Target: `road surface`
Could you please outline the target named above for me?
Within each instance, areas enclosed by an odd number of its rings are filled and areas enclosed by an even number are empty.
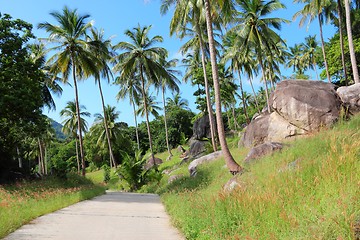
[[[142,194],[115,192],[107,192],[107,194],[75,204],[52,213],[40,217],[23,226],[5,238],[7,240],[41,240],[45,239],[68,240],[74,239],[87,240],[113,240],[117,239],[122,240],[142,240],[146,239],[153,240],[179,240],[183,238],[175,228],[171,226],[168,215],[166,214],[163,206],[160,201],[159,196],[154,194]]]

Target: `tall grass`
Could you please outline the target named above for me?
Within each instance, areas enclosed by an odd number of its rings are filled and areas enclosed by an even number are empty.
[[[79,176],[71,175],[66,179],[68,180],[52,178],[31,182],[23,182],[10,185],[0,185],[0,238],[4,237],[26,223],[37,217],[57,210],[83,200],[92,198],[98,195],[103,194],[105,189]]]
[[[241,187],[231,193],[223,192],[222,187],[231,177],[224,165],[223,159],[200,167],[196,178],[191,178],[187,175],[169,185],[164,183],[158,190],[175,225],[183,232],[187,239],[354,239],[353,226],[360,215],[360,115],[348,122],[342,123],[332,129],[289,143],[289,146],[280,152],[261,159],[254,163],[245,167],[250,170],[240,177]],[[245,157],[247,150],[233,148],[233,154],[238,162]]]

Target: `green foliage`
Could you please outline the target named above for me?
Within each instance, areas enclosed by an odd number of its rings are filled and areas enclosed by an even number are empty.
[[[44,103],[41,97],[41,81],[43,74],[40,70],[40,65],[32,61],[26,44],[34,37],[32,33],[32,25],[19,19],[13,20],[10,15],[0,15],[0,76],[0,158],[0,175],[2,175],[11,168],[17,168],[17,159],[24,151],[30,147],[23,140],[27,137],[33,136],[34,137],[38,136],[45,130],[40,127],[44,125],[44,118],[41,113],[41,109]]]
[[[103,180],[106,184],[107,183],[110,181],[110,168],[109,166],[105,164],[105,166],[104,164],[102,168],[103,170]]]

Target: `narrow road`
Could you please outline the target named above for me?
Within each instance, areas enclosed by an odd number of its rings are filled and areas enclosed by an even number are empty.
[[[169,219],[158,196],[154,194],[143,194],[112,192],[106,192],[108,193],[90,200],[84,201],[43,216],[36,219],[4,238],[7,240],[41,240],[46,239],[69,240],[73,239],[92,240],[113,240],[117,239],[122,240],[142,240],[146,239],[167,240],[178,240],[183,239],[177,230],[171,226]]]

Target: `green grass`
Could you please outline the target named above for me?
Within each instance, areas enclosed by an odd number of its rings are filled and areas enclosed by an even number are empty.
[[[88,180],[76,175],[69,175],[67,180],[52,178],[30,182],[24,182],[11,185],[0,185],[0,238],[2,238],[33,219],[40,216],[57,210],[83,200],[92,198],[105,192],[105,188],[94,184]]]
[[[222,186],[232,177],[224,166],[224,160],[220,159],[215,162],[199,167],[197,177],[191,178],[187,172],[187,165],[183,166],[173,174],[181,173],[185,176],[168,185],[165,177],[161,182],[160,186],[156,191],[160,193],[167,210],[171,216],[174,224],[183,232],[187,239],[354,239],[352,227],[360,216],[360,116],[356,116],[350,121],[339,124],[329,131],[325,131],[292,142],[282,151],[261,159],[250,165],[244,166],[249,170],[239,178],[243,182],[242,187],[231,193],[227,193],[222,190]],[[237,162],[241,163],[248,150],[236,148],[237,138],[230,141],[231,150]]]

